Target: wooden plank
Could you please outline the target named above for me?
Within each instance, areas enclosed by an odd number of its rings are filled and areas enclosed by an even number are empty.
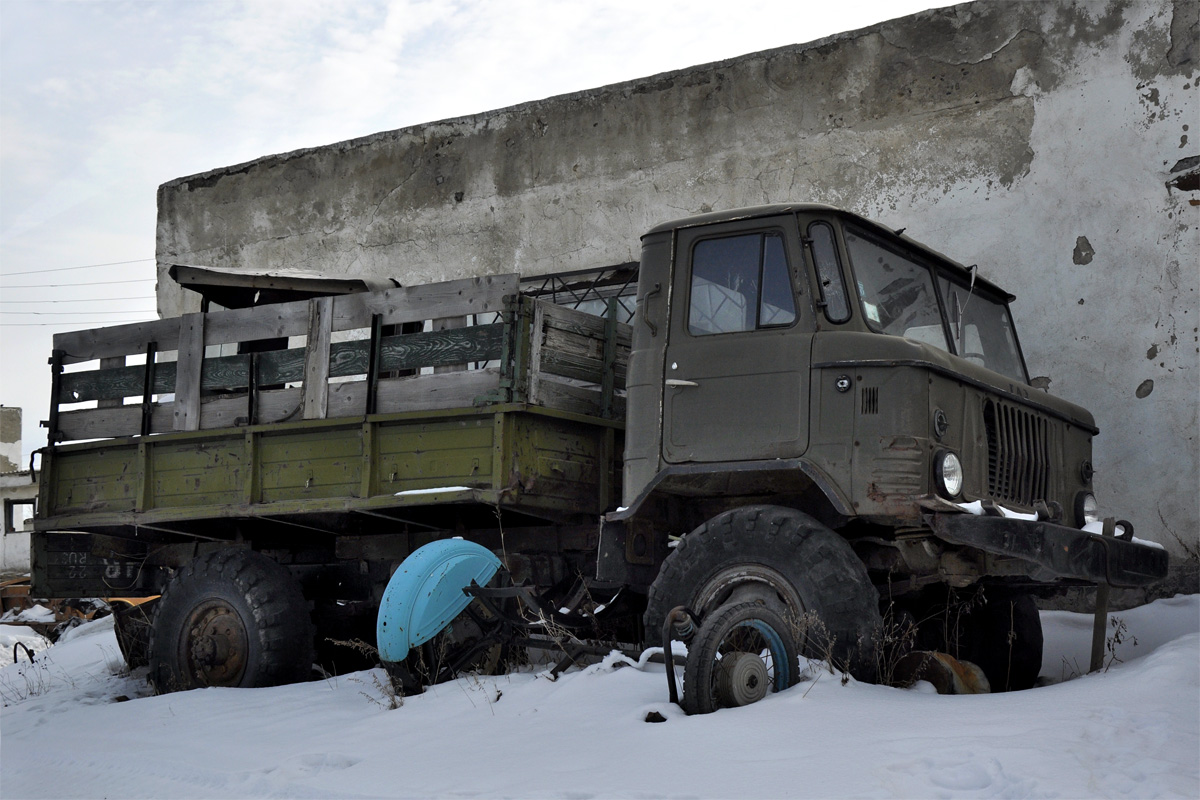
[[[256,411],[256,424],[268,424],[297,421],[301,419],[303,398],[302,391],[299,387],[260,391],[257,396]]]
[[[474,407],[475,398],[499,387],[499,369],[488,369],[441,375],[429,375],[382,379],[379,382],[377,413],[389,413]],[[364,380],[330,384],[328,418],[362,417],[365,413],[367,382]]]
[[[466,327],[468,320],[467,316],[457,316],[455,317],[438,318],[433,320],[433,331],[437,332],[460,329]],[[434,374],[467,371],[467,364],[462,363],[434,367]]]
[[[137,365],[76,372],[63,374],[61,384],[65,402],[81,402],[91,400],[113,400],[131,396],[142,397],[145,365]],[[173,392],[175,387],[176,366],[174,362],[155,364],[155,379],[152,394],[162,394]]]
[[[142,410],[141,406],[128,405],[114,408],[96,409],[85,409],[60,413],[60,428],[64,442],[91,439],[113,438],[140,435],[141,431]],[[163,433],[172,431],[173,417],[173,404],[155,404],[152,411],[151,433]]]
[[[381,372],[489,360],[498,358],[502,347],[503,325],[499,324],[476,326],[438,332],[427,332],[389,336],[381,339]],[[366,339],[331,344],[330,355],[331,360],[330,377],[342,377],[366,374],[369,356],[369,343]]]
[[[599,416],[602,410],[602,397],[599,387],[584,387],[549,379],[543,379],[540,390],[541,394],[539,405],[549,408],[576,413]],[[626,403],[624,396],[613,397],[613,413],[617,419],[624,418]]]
[[[530,358],[529,362],[532,366],[528,378],[528,392],[527,399],[530,404],[539,404],[539,387],[541,372],[541,354],[546,334],[546,308],[550,305],[543,302],[535,302],[533,306],[533,313],[531,331]]]
[[[185,314],[179,321],[177,374],[175,387],[174,430],[198,430],[200,426],[200,404],[201,376],[205,347],[205,315],[200,313]]]
[[[86,439],[111,438],[136,435],[141,432],[141,406],[123,406],[114,408],[90,409],[60,412],[57,429],[62,433],[63,441],[74,441]]]
[[[310,318],[309,301],[304,300],[208,313],[207,318],[206,340],[208,344],[224,344],[303,335],[307,333]]]
[[[328,401],[328,384],[330,361],[330,342],[333,305],[331,297],[310,299],[310,323],[308,329],[304,373],[304,399],[303,418],[308,419],[322,419],[326,417]]]
[[[144,353],[147,342],[157,341],[160,351],[177,349],[180,322],[176,318],[113,326],[102,328],[56,334],[53,338],[53,347],[64,351],[64,364],[78,363],[101,358]]]
[[[100,359],[100,369],[109,369],[123,367],[126,362],[126,356],[114,356]],[[98,408],[111,408],[123,405],[123,398],[115,398],[113,399],[106,399],[98,401]]]
[[[603,358],[584,356],[544,347],[542,353],[539,368],[542,373],[571,378],[586,382],[599,384],[602,380],[603,368]],[[624,386],[624,376],[623,371],[614,370],[617,386]]]
[[[499,370],[492,368],[441,375],[426,375],[380,380],[378,394],[378,409],[380,413],[460,408],[473,408],[477,397],[499,388]]]
[[[334,298],[334,318],[333,329],[338,331],[369,327],[374,314],[381,314],[384,325],[502,311],[504,296],[517,294],[519,287],[519,277],[516,273],[464,279],[410,287],[399,287],[380,292],[343,295]]]

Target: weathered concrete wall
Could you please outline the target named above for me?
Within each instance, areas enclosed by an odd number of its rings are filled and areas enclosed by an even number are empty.
[[[1089,406],[1102,429],[1096,448],[1098,494],[1105,507],[1137,522],[1139,535],[1178,549],[1173,538],[1198,539],[1197,388],[1198,191],[1167,187],[1178,161],[1197,154],[1197,4],[1192,0],[1056,2],[973,3],[925,13],[824,40],[525,105],[282,155],[166,183],[159,192],[158,257],[161,269],[174,262],[262,268],[283,266],[398,277],[406,283],[515,270],[531,275],[636,260],[639,235],[652,224],[683,214],[766,202],[815,201],[844,206],[897,227],[970,265],[1020,296],[1014,307],[1032,374],[1053,376],[1052,392]],[[197,304],[160,280],[160,312],[170,316]]]
[[[27,527],[33,508],[32,504],[38,493],[37,473],[25,472],[0,473],[0,542],[0,573],[28,572],[30,568],[30,533]]]
[[[36,473],[21,471],[21,434],[22,408],[0,406],[0,572],[27,572],[30,566],[30,534],[25,529],[25,520],[33,513],[32,501],[37,497]]]
[[[22,409],[15,407],[8,407],[0,406],[0,474],[21,470]]]

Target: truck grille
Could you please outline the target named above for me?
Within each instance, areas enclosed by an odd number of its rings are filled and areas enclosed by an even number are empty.
[[[1030,507],[1035,500],[1049,498],[1052,453],[1056,451],[1057,428],[1046,419],[1014,405],[989,399],[984,401],[984,418],[988,447],[988,493],[993,499],[1006,500]]]

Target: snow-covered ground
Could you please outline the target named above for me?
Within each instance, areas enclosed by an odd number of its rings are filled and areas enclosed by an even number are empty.
[[[531,673],[457,680],[390,708],[380,669],[289,687],[249,690],[215,688],[153,697],[139,675],[124,676],[109,617],[78,628],[36,658],[0,669],[2,763],[0,793],[3,798],[502,797],[536,798],[777,797],[1200,797],[1200,596],[1182,596],[1116,614],[1125,625],[1116,660],[1105,673],[1078,676],[1088,662],[1091,617],[1063,612],[1042,613],[1047,645],[1042,674],[1051,684],[1008,695],[938,696],[925,684],[904,690],[841,681],[826,673],[752,706],[690,718],[668,703],[662,665],[614,667],[610,662],[565,674],[556,683]],[[660,711],[666,723],[647,724],[649,711]]]

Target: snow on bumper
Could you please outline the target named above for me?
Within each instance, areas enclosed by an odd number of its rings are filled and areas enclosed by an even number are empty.
[[[931,522],[932,531],[942,540],[996,555],[1011,557],[1034,563],[1062,578],[1073,578],[1125,588],[1153,583],[1167,575],[1168,558],[1165,550],[1116,538],[1096,536],[1088,532],[1044,521],[1002,516],[976,516],[969,513],[934,513]]]

